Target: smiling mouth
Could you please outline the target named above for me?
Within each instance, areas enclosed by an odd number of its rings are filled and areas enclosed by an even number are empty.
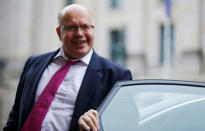
[[[85,41],[73,41],[73,43],[78,44],[83,44],[87,42]]]

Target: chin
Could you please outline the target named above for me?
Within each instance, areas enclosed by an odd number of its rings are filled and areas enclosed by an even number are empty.
[[[89,53],[89,51],[87,52],[80,52],[76,53],[77,59],[81,58],[85,56]]]

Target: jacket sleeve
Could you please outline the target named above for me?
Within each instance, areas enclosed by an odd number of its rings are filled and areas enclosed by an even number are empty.
[[[132,75],[130,71],[131,70],[126,70],[122,76],[121,77],[119,81],[128,80],[132,80]]]
[[[20,104],[22,93],[22,92],[24,85],[24,75],[29,66],[29,63],[30,59],[28,59],[24,67],[23,71],[21,75],[20,80],[18,84],[15,98],[14,104],[9,115],[6,125],[3,129],[3,131],[14,131],[18,130],[19,122],[19,110]]]

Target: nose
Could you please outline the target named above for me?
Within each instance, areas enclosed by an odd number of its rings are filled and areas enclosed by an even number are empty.
[[[75,30],[75,34],[79,36],[83,36],[83,30],[82,32],[81,28],[78,27],[76,31]]]

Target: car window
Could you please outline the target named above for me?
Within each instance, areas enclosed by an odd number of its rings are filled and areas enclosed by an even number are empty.
[[[194,84],[190,82],[172,81],[161,82],[158,80],[154,81],[144,81],[140,84],[141,81],[138,81],[125,84],[119,84],[114,88],[105,101],[99,110],[101,126],[101,130],[108,131],[136,131],[151,131],[149,130],[158,131],[205,131],[205,126],[203,123],[205,120],[205,89],[203,84],[196,83]]]

